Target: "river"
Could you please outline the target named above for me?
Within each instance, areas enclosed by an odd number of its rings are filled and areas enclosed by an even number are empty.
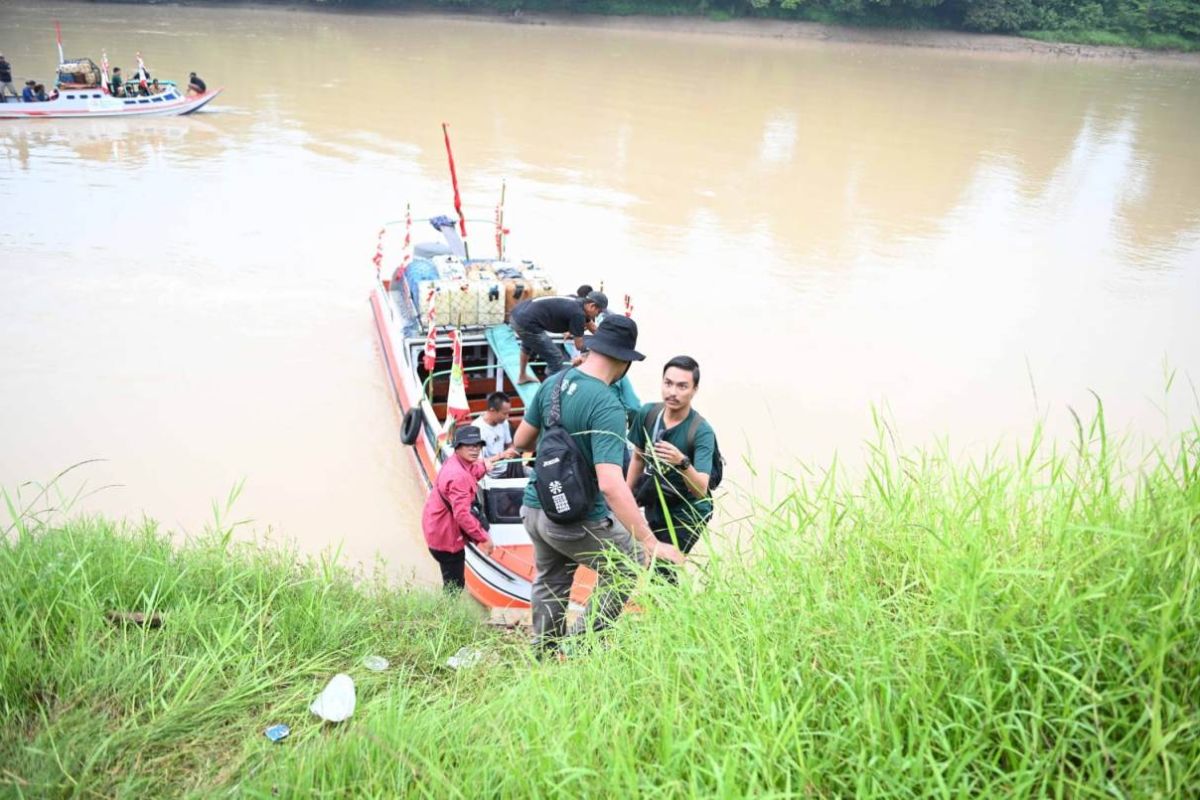
[[[88,459],[59,485],[73,509],[137,520],[145,513],[176,532],[199,533],[238,483],[245,485],[224,522],[368,565],[379,554],[393,574],[431,584],[437,577],[419,536],[420,493],[383,371],[367,301],[377,229],[412,203],[416,215],[452,210],[440,122],[450,123],[465,205],[489,218],[504,179],[513,248],[552,269],[563,289],[603,282],[616,299],[631,293],[648,360],[630,373],[643,397],[655,396],[660,363],[681,352],[696,356],[704,370],[697,406],[717,427],[732,486],[769,498],[773,472],[860,458],[878,407],[907,446],[943,441],[953,455],[1023,440],[1041,418],[1054,433],[1070,433],[1070,407],[1086,415],[1102,396],[1111,430],[1157,439],[1187,424],[1197,405],[1187,378],[1200,376],[1200,71],[1192,65],[1055,60],[881,46],[562,26],[500,24],[464,18],[229,7],[130,6],[0,0],[0,44],[18,79],[51,80],[55,59],[52,18],[61,20],[67,55],[107,56],[129,76],[139,50],[155,76],[184,81],[191,69],[226,92],[202,114],[169,120],[0,122],[0,291],[9,304],[0,321],[0,485],[11,491]],[[486,249],[491,230],[478,226],[472,240]]]

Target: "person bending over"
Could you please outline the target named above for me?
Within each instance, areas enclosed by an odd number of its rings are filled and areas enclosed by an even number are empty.
[[[534,378],[528,374],[527,369],[531,357],[542,360],[546,365],[546,375],[552,375],[562,370],[564,363],[564,351],[551,335],[569,334],[573,338],[577,349],[582,351],[584,332],[592,321],[607,308],[608,299],[602,292],[592,291],[585,297],[542,297],[524,301],[512,310],[510,324],[521,343],[520,373],[517,382],[521,384],[533,382]],[[579,364],[578,357],[572,364]]]

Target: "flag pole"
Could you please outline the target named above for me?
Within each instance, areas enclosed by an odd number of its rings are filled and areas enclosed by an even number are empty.
[[[54,23],[56,34],[56,39],[59,62],[60,65],[65,62],[62,43],[61,30],[61,26],[59,21],[55,19]]]
[[[442,124],[454,195],[454,206],[459,218],[461,235],[463,239],[464,251],[469,260],[469,249],[467,243],[467,234],[464,215],[463,215],[455,165],[448,133],[448,124],[443,122]]]

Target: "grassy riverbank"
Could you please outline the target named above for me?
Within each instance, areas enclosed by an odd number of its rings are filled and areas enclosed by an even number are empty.
[[[958,468],[937,452],[896,455],[881,438],[862,483],[851,487],[815,474],[782,486],[780,499],[758,512],[752,553],[704,560],[702,571],[678,591],[643,591],[643,613],[625,617],[604,643],[561,663],[533,664],[521,642],[483,628],[468,605],[352,578],[327,563],[298,561],[292,553],[236,545],[220,533],[176,548],[151,525],[123,526],[93,519],[10,530],[0,552],[0,792],[10,796],[498,796],[645,796],[904,797],[959,796],[1183,797],[1200,795],[1200,429],[1150,462],[1127,466],[1096,422],[1071,446],[1044,444]],[[359,684],[359,710],[341,727],[321,728],[305,710],[313,695],[337,671],[349,671]],[[488,653],[482,665],[458,673],[444,667],[446,658],[468,642]],[[106,620],[106,611],[158,612],[163,626],[153,629]],[[291,738],[272,746],[261,731],[275,721],[292,725]],[[390,658],[391,670],[370,674],[359,665],[370,652]]]

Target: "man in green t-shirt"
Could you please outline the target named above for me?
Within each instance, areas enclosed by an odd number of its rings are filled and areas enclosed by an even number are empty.
[[[683,556],[675,546],[657,540],[639,512],[622,472],[625,449],[626,416],[623,407],[609,386],[626,374],[631,362],[645,359],[636,349],[637,325],[625,316],[608,316],[588,340],[589,358],[564,374],[561,392],[561,425],[575,440],[585,460],[594,465],[595,500],[580,522],[565,524],[553,522],[541,508],[536,489],[536,468],[531,475],[523,499],[524,526],[534,545],[537,573],[532,589],[534,639],[541,647],[556,648],[567,633],[565,623],[571,585],[580,563],[598,572],[585,617],[570,631],[574,635],[590,624],[594,631],[603,628],[620,614],[627,598],[634,564],[650,565],[656,558],[682,564]],[[517,451],[531,452],[540,441],[543,419],[548,416],[555,380],[545,382],[531,402],[512,442]]]
[[[692,357],[677,356],[666,363],[663,370],[662,403],[646,403],[635,415],[630,427],[630,440],[635,448],[627,478],[631,492],[636,490],[643,475],[648,478],[637,500],[644,504],[646,519],[658,541],[676,543],[683,553],[688,553],[702,534],[713,511],[709,488],[715,449],[714,429],[691,407],[701,379],[699,365]],[[673,582],[676,578],[675,569],[662,564],[659,571]]]

